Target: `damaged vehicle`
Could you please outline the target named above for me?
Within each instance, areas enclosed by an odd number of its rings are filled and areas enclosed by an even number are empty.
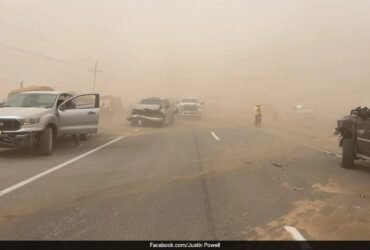
[[[185,117],[194,117],[200,119],[202,119],[203,111],[202,113],[202,108],[204,104],[205,103],[200,102],[199,99],[190,97],[188,98],[183,98],[178,105],[179,115]]]
[[[163,126],[166,124],[170,124],[174,122],[177,113],[177,109],[175,105],[167,99],[163,99],[155,97],[146,98],[141,100],[139,104],[135,105],[132,111],[130,116],[127,120],[131,122],[131,126],[140,126],[148,124]]]
[[[339,146],[342,147],[342,167],[347,168],[352,168],[355,166],[354,161],[358,159],[370,160],[370,110],[366,107],[358,107],[355,109],[351,110],[350,115],[345,116],[337,121],[337,127],[335,133],[337,135],[339,135],[340,139]]]
[[[69,135],[80,136],[81,139],[87,139],[88,134],[96,134],[98,129],[99,115],[99,94],[86,94],[74,96],[70,93],[55,91],[29,91],[15,93],[9,97],[0,109],[0,148],[27,148],[36,147],[42,155],[50,155],[53,150],[55,140],[59,137]]]

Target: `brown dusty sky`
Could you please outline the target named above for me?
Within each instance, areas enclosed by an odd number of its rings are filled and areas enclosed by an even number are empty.
[[[326,105],[333,109],[345,101],[349,106],[356,101],[363,103],[369,99],[370,85],[370,1],[360,0],[349,1],[345,0],[106,0],[0,0],[0,98],[4,98],[9,90],[17,86],[22,79],[27,84],[47,84],[59,89],[90,91],[92,86],[92,74],[86,70],[97,60],[103,72],[98,75],[98,90],[103,93],[114,93],[131,102],[143,96],[199,96],[216,95],[229,101],[240,102],[260,103]],[[41,54],[68,62],[63,63],[17,51],[4,45],[9,45],[31,52]]]

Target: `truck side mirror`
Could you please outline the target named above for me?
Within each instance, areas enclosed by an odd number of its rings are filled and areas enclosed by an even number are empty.
[[[65,109],[65,105],[63,104],[59,106],[59,110],[62,111],[66,110]]]

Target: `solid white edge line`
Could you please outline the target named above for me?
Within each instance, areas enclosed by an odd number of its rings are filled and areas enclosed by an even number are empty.
[[[215,140],[220,141],[220,138],[214,133],[216,132],[211,131],[211,133]]]
[[[67,166],[75,162],[92,154],[116,142],[124,138],[124,136],[121,136],[105,144],[87,152],[72,159],[67,161],[47,170],[27,179],[16,184],[12,186],[0,191],[0,197],[2,197],[9,193],[18,189],[24,186],[37,180],[38,179],[58,170]]]
[[[291,226],[284,226],[285,230],[289,232],[293,238],[294,240],[299,241],[306,241],[306,240],[295,227]]]
[[[334,153],[325,149],[315,146],[310,145],[305,143],[300,142],[300,141],[288,138],[284,136],[278,135],[274,133],[269,131],[263,130],[266,133],[274,136],[279,137],[285,140],[301,145],[305,147],[310,148],[317,151],[327,154],[336,156],[336,157],[340,158],[343,157],[339,154]]]
[[[295,227],[291,226],[284,226],[285,230],[289,232],[295,241],[299,241],[300,247],[300,249],[305,250],[312,250],[312,249],[311,245],[307,242],[306,241],[306,240]]]

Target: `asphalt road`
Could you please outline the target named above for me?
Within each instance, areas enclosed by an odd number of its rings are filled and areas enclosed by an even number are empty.
[[[339,167],[340,159],[334,155],[285,136],[277,136],[275,131],[254,128],[237,124],[217,124],[193,121],[177,121],[174,126],[163,128],[127,128],[119,132],[103,132],[78,147],[67,138],[60,141],[53,155],[49,157],[41,157],[32,152],[0,150],[0,239],[21,240],[213,240],[283,239],[292,240],[300,236],[310,240],[339,239],[353,240],[370,238],[370,168],[359,164],[356,170],[347,170]]]

